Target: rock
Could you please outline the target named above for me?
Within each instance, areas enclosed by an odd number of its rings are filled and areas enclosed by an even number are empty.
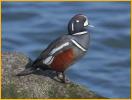
[[[91,91],[80,85],[78,85],[74,83],[66,84],[58,82],[53,79],[54,73],[53,71],[41,71],[41,70],[33,74],[32,74],[25,76],[14,76],[18,73],[24,69],[26,64],[29,62],[29,58],[24,55],[20,53],[13,53],[5,52],[7,53],[2,53],[2,98],[104,98]]]

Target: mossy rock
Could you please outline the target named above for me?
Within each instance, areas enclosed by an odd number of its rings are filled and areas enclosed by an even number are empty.
[[[103,97],[98,95],[94,92],[90,91],[90,90],[85,88],[84,86],[78,85],[74,83],[66,84],[55,81],[52,77],[54,76],[54,73],[51,71],[41,71],[41,70],[33,74],[32,74],[25,76],[20,76],[22,77],[14,76],[18,73],[25,68],[25,67],[29,61],[29,58],[24,55],[20,53],[16,53],[4,52],[6,53],[2,53],[2,97],[3,99],[8,98],[103,98]]]

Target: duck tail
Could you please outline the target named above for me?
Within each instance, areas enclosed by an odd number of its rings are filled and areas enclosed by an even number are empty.
[[[33,62],[29,57],[29,63],[26,65],[24,70],[17,74],[15,75],[18,76],[23,76],[31,74],[37,71],[37,68],[33,66]]]

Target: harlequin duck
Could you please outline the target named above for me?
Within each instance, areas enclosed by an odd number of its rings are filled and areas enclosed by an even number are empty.
[[[90,39],[90,35],[88,31],[87,30],[87,26],[91,26],[89,24],[88,18],[85,15],[81,14],[77,14],[69,21],[68,26],[68,34],[62,36],[53,41],[40,55],[30,66],[32,67],[29,67],[23,71],[18,74],[17,75],[17,76],[21,76],[30,74],[34,72],[38,69],[36,68],[41,68],[45,70],[53,70],[57,72],[57,76],[59,77],[60,73],[62,77],[60,78],[63,83],[64,81],[64,84],[67,80],[65,76],[64,71],[79,59],[86,53],[88,48]]]

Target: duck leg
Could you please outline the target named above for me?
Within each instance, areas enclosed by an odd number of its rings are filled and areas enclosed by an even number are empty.
[[[57,72],[57,76],[59,80],[60,78],[61,82],[66,83],[70,83],[70,80],[66,77],[64,72]]]

